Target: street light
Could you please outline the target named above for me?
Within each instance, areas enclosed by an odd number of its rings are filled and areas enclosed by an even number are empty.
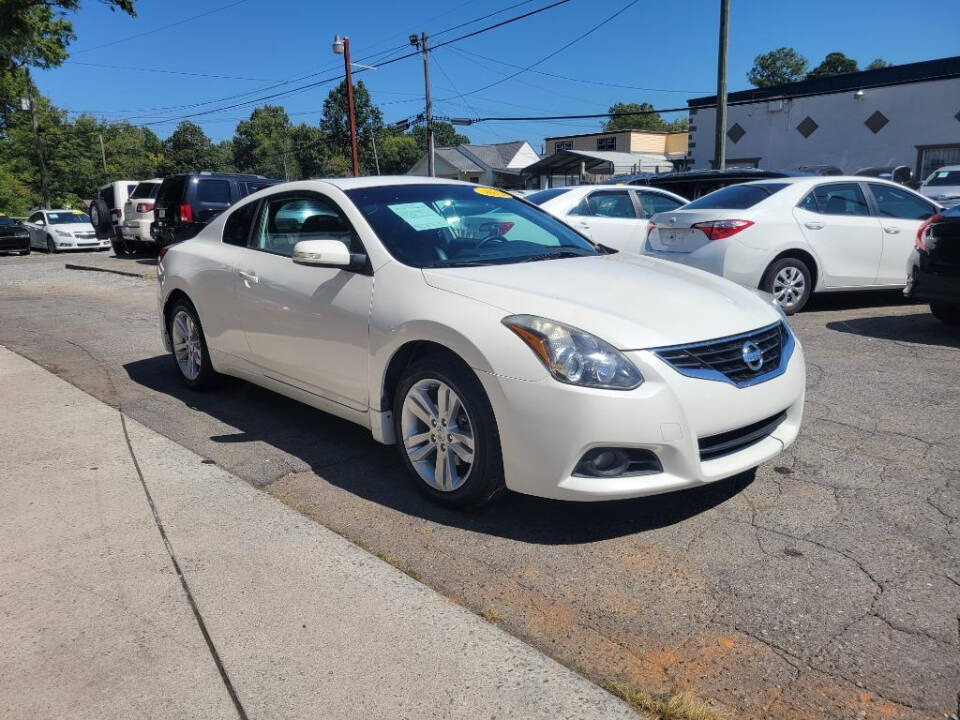
[[[332,44],[333,53],[344,56],[347,93],[349,122],[350,130],[352,167],[354,177],[359,177],[358,145],[355,116],[354,98],[350,57],[349,37],[343,37],[336,35]]]

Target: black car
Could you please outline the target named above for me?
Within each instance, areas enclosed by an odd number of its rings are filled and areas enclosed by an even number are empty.
[[[213,219],[233,204],[250,194],[268,186],[283,182],[256,175],[225,173],[200,172],[166,176],[157,193],[154,208],[154,220],[150,228],[151,235],[161,247],[194,237]]]
[[[762,179],[790,177],[811,174],[803,172],[775,171],[749,167],[734,167],[723,170],[693,170],[658,174],[644,173],[612,178],[607,184],[646,185],[666,190],[689,199],[694,200],[710,192],[728,186]]]
[[[932,314],[944,323],[955,325],[960,324],[960,206],[955,206],[928,219],[919,229],[916,238],[916,260],[904,292],[906,296],[929,301]]]
[[[0,252],[16,252],[22,255],[28,255],[31,250],[29,230],[17,221],[3,214],[0,214]]]

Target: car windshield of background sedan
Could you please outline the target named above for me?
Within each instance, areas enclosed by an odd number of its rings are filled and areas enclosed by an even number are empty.
[[[427,184],[360,188],[346,192],[372,227],[390,254],[404,264],[420,268],[433,268],[501,264],[601,254],[600,250],[561,222],[502,191],[490,188],[461,185]]]
[[[11,218],[3,216],[0,216],[0,226],[11,226],[19,224]]]
[[[924,184],[926,186],[937,186],[960,185],[960,171],[938,171],[933,173]]]
[[[48,213],[46,215],[48,223],[52,225],[60,224],[79,223],[91,223],[90,217],[84,213],[76,211],[77,212],[70,212]]]
[[[684,206],[683,210],[704,209],[748,209],[785,187],[784,183],[761,183],[763,184],[740,185],[729,186],[710,193]]]

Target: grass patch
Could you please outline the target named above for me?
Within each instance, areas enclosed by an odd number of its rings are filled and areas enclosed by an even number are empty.
[[[486,620],[491,623],[495,623],[501,620],[501,616],[496,610],[492,609],[483,609],[480,614]]]
[[[639,711],[648,714],[651,720],[720,720],[720,716],[704,703],[685,692],[679,692],[666,695],[654,695],[617,682],[604,682],[602,687],[625,701]]]

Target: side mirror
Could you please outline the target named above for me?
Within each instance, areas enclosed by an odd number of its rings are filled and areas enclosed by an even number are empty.
[[[331,267],[349,269],[361,267],[366,263],[366,256],[361,254],[352,254],[345,243],[339,240],[306,240],[295,243],[292,255],[292,261],[296,264],[321,267]]]

